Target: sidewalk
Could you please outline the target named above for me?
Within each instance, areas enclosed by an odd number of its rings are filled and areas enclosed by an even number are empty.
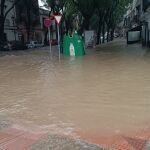
[[[13,123],[6,119],[2,117],[1,119],[0,117],[0,150],[104,150],[104,149],[92,144],[87,143],[81,140],[75,139],[73,137],[62,135],[51,135],[44,133],[39,133],[24,130],[14,127]]]
[[[79,140],[79,139],[73,136],[57,135],[49,135],[49,133],[35,132],[30,131],[21,129],[16,127],[12,122],[2,117],[1,119],[0,117],[0,150],[107,150],[101,147],[92,144],[96,144],[103,146],[102,147],[108,148],[114,150],[150,150],[150,128],[145,129],[136,133],[131,133],[124,135],[118,135],[111,137],[97,137],[90,135],[87,134],[89,133],[82,134],[84,133],[76,133],[83,140]],[[88,142],[86,142],[82,141],[84,140]]]
[[[10,129],[7,129],[0,131],[0,150],[26,150],[34,144],[45,136],[46,135],[31,133],[19,130],[12,128],[8,128]]]
[[[81,140],[76,140],[69,137],[64,136],[60,135],[49,135],[45,134],[33,133],[13,128],[8,128],[0,131],[0,150],[104,150],[104,148],[101,148],[95,145],[90,144],[85,142]],[[144,131],[143,132],[136,135],[130,136],[120,136],[112,137],[112,139],[108,138],[99,138],[97,139],[95,138],[88,140],[93,143],[98,143],[102,145],[111,149],[118,150],[150,150],[150,132]]]
[[[74,140],[70,138],[63,136],[58,136],[54,135],[48,136],[45,134],[38,134],[24,131],[13,128],[10,128],[0,131],[0,150],[105,150],[95,145],[89,144],[88,143],[77,140]]]

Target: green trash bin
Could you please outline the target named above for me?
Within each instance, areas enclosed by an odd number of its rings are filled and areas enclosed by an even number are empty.
[[[64,39],[63,45],[64,49],[64,50],[63,52],[65,56],[81,56],[85,55],[85,48],[84,43],[82,39],[82,37],[75,33],[72,37],[70,36],[66,36],[65,34]]]

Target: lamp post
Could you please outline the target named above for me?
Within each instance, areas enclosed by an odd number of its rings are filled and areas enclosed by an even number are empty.
[[[15,17],[13,16],[11,18],[13,23],[13,27],[14,33],[15,41],[16,43],[16,35],[15,22]]]

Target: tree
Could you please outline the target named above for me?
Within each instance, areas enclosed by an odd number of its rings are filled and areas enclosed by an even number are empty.
[[[88,30],[89,30],[90,26],[90,20],[92,17],[94,13],[95,9],[95,0],[85,0],[87,1],[83,0],[73,0],[74,3],[79,11],[83,17],[83,22],[80,29],[80,33],[81,33],[85,30],[83,29]]]
[[[76,21],[79,12],[78,11],[77,7],[75,6],[72,0],[68,1],[70,0],[66,1],[63,2],[65,2],[64,5],[63,16],[66,28],[66,32],[68,33],[70,32],[68,31],[73,32],[74,28],[75,29],[77,30],[78,26],[77,28],[76,23],[77,19]]]
[[[97,29],[96,27],[97,33],[97,44],[101,43],[102,41],[101,42],[102,28],[103,30],[103,43],[104,41],[104,29],[105,23],[106,9],[107,8],[106,1],[104,0],[98,1],[100,0],[95,0],[95,7],[96,5],[95,10],[96,8],[95,14],[97,17],[97,24],[96,25]]]
[[[97,44],[101,43],[101,34],[103,37],[102,43],[106,42],[105,41],[105,34],[107,30],[107,41],[111,40],[113,39],[114,31],[116,26],[121,20],[126,10],[126,6],[133,0],[86,0],[61,0],[61,7],[57,7],[55,6],[55,2],[59,0],[48,0],[50,6],[53,13],[58,13],[56,12],[61,11],[63,14],[64,21],[66,22],[67,26],[66,26],[68,31],[69,28],[74,28],[74,26],[72,24],[74,19],[77,18],[79,19],[79,27],[80,25],[79,33],[82,34],[84,30],[89,30],[91,26],[92,28],[90,29],[93,29],[97,31]],[[111,39],[110,37],[111,34]]]
[[[109,39],[113,40],[114,31],[116,26],[121,20],[122,19],[124,14],[126,10],[126,6],[128,6],[128,4],[133,0],[104,0],[98,1],[100,0],[95,0],[96,5],[96,9],[95,13],[98,17],[99,18],[97,22],[98,29],[97,30],[97,44],[101,43],[101,33],[103,37],[103,44],[105,41],[105,33],[107,30],[107,41],[111,40]]]
[[[6,41],[6,37],[4,31],[4,27],[6,19],[6,18],[9,13],[20,0],[14,0],[14,1],[10,7],[11,8],[6,8],[6,1],[8,0],[1,0],[0,11],[0,42],[2,42]]]
[[[76,21],[74,21],[78,15],[78,10],[76,6],[74,4],[73,0],[47,0],[48,6],[51,8],[50,11],[51,9],[50,13],[53,17],[54,14],[59,14],[60,12],[63,16],[63,20],[62,21],[65,25],[67,34],[70,30],[71,31],[75,28],[74,26],[74,22]]]
[[[120,21],[121,23],[124,13],[126,12],[127,8],[126,6],[130,5],[128,4],[132,2],[132,0],[117,0],[116,3],[112,9],[110,16],[107,22],[108,28],[108,32],[110,29],[110,40],[112,41],[114,36],[114,32],[115,28]]]

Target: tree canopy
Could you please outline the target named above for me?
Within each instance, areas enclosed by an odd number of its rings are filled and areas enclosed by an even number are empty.
[[[51,9],[53,13],[57,13],[61,12],[62,13],[64,17],[64,21],[66,21],[67,27],[67,31],[73,28],[74,24],[73,20],[77,18],[79,26],[78,30],[80,34],[82,34],[84,30],[94,29],[97,33],[97,41],[99,44],[101,33],[104,37],[104,32],[105,34],[106,30],[108,35],[107,40],[109,40],[109,36],[110,32],[113,35],[114,30],[117,25],[121,21],[126,10],[128,5],[133,1],[131,0],[83,0],[47,0],[47,2],[51,8]],[[56,3],[60,3],[57,6]]]
[[[92,29],[96,31],[97,35],[97,43],[99,44],[101,41],[101,34],[103,37],[103,41],[101,42],[104,42],[104,35],[107,31],[107,40],[111,40],[109,38],[110,33],[112,35],[111,37],[113,38],[113,33],[117,25],[121,20],[126,10],[128,5],[133,1],[131,0],[46,0],[46,6],[52,9],[50,9],[52,14],[57,14],[61,13],[63,16],[63,20],[66,30],[66,32],[76,30],[78,30],[78,33],[81,34],[86,30]],[[32,20],[34,13],[36,16],[36,10],[38,13],[38,10],[34,9],[33,9],[32,5],[33,5],[32,1],[28,0],[27,0],[23,2],[23,0],[14,0],[14,2],[10,8],[6,12],[4,8],[6,0],[1,0],[1,2],[0,9],[1,7],[0,16],[0,28],[1,34],[4,34],[4,25],[5,19],[8,14],[13,7],[17,4],[24,4],[22,5],[27,7],[26,8],[25,13],[26,11],[27,16],[25,20],[27,22],[26,24],[28,31],[28,36],[32,26],[37,23],[36,20]]]

